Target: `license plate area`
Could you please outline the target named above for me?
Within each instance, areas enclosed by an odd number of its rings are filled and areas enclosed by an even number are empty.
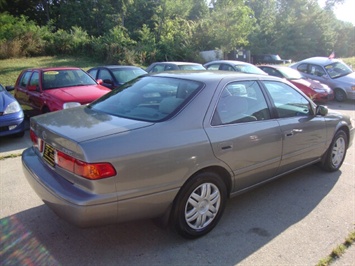
[[[43,158],[50,166],[54,167],[55,165],[55,149],[50,145],[46,143],[45,142],[43,154]]]

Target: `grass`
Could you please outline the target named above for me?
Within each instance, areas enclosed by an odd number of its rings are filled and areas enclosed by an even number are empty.
[[[22,153],[18,153],[16,154],[12,154],[4,156],[0,156],[0,160],[4,160],[10,158],[14,158],[19,157],[23,154]]]
[[[103,62],[97,62],[90,58],[84,57],[63,57],[55,56],[51,57],[47,56],[45,57],[17,58],[11,59],[0,60],[0,83],[5,86],[8,85],[14,85],[19,74],[23,69],[30,68],[40,67],[61,66],[70,66],[79,67],[85,70],[87,70],[92,67],[104,64]],[[355,56],[350,58],[342,58],[343,61],[349,65],[353,66],[355,69]]]
[[[5,86],[8,85],[14,85],[18,76],[23,69],[39,67],[64,66],[68,66],[79,67],[87,71],[89,68],[104,64],[101,62],[97,62],[90,58],[80,57],[59,57],[55,56],[51,57],[47,56],[45,57],[17,58],[0,60],[0,83]]]
[[[334,248],[330,254],[325,258],[319,261],[317,265],[315,266],[327,266],[329,265],[341,257],[352,244],[354,244],[355,240],[355,231],[354,231],[350,233],[343,243]]]

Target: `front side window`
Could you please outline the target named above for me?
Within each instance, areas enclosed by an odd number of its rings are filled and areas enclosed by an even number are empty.
[[[157,64],[157,66],[156,64],[150,72],[161,72],[165,70],[165,66],[160,64]]]
[[[147,73],[143,70],[139,68],[135,69],[123,69],[119,68],[121,69],[114,69],[112,70],[113,74],[118,82],[121,84],[125,83],[139,76],[146,74]]]
[[[207,69],[210,70],[219,70],[220,66],[220,64],[212,64],[208,66]]]
[[[28,85],[33,86],[38,86],[39,84],[39,74],[38,72],[34,72],[30,80],[30,84]]]
[[[306,116],[310,115],[312,111],[311,106],[308,100],[301,94],[290,86],[284,83],[275,81],[265,81],[263,82],[273,101],[279,118],[293,117],[300,116]]]
[[[30,76],[32,72],[28,71],[24,73],[21,78],[20,82],[20,86],[24,88],[27,86]]]
[[[93,69],[88,72],[91,76],[92,78],[96,79],[96,74],[97,76],[98,69]]]
[[[326,74],[324,70],[321,66],[317,65],[310,65],[309,68],[309,74],[316,76],[319,76],[320,77]]]
[[[202,83],[194,81],[163,77],[145,76],[136,79],[123,85],[119,90],[114,90],[96,101],[90,104],[89,108],[116,116],[142,121],[157,122],[172,116],[186,104],[197,92],[203,85]]]
[[[264,97],[258,84],[256,81],[244,81],[240,82],[234,82],[227,85],[222,92],[215,111],[212,121],[212,126],[240,123],[251,122],[270,119],[270,115],[268,107]]]
[[[107,80],[112,80],[112,77],[110,73],[107,69],[101,69],[99,72],[98,79]]]

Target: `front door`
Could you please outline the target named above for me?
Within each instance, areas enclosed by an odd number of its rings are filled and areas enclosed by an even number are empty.
[[[214,153],[217,158],[229,165],[235,176],[234,191],[239,191],[266,180],[275,175],[280,164],[282,149],[282,135],[279,124],[276,120],[272,119],[264,96],[261,91],[260,87],[256,81],[242,81],[227,84],[219,98],[210,126],[206,128],[206,132],[211,142]]]
[[[283,144],[281,165],[278,173],[283,173],[295,168],[306,164],[320,157],[325,149],[326,141],[326,134],[323,133],[326,131],[324,117],[315,115],[313,108],[308,100],[300,93],[286,84],[278,81],[264,81],[263,83],[265,86],[273,101],[278,122],[282,131]]]

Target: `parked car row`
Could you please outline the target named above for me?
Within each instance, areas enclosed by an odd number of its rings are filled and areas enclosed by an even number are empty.
[[[302,91],[309,97],[313,100],[317,102],[326,102],[334,99],[334,95],[333,90],[326,85],[314,80],[305,77],[298,71],[289,67],[277,65],[259,65],[258,67],[270,75],[282,78],[287,80],[293,84]]]
[[[345,64],[339,60],[320,57],[316,57],[297,62],[289,67],[276,65],[261,65],[257,66],[245,62],[229,60],[216,60],[203,65],[198,63],[173,61],[167,62],[156,62],[152,64],[145,70],[136,66],[121,66],[117,65],[101,66],[91,68],[87,72],[79,68],[71,67],[60,67],[27,69],[22,71],[13,87],[7,86],[9,90],[14,90],[14,97],[26,110],[26,115],[36,115],[91,103],[112,90],[116,89],[140,76],[167,71],[196,71],[207,70],[212,71],[217,70],[232,71],[251,74],[270,75],[285,79],[292,83],[313,100],[317,102],[324,102],[335,99],[340,102],[349,99],[355,99],[355,73]],[[21,136],[21,122],[16,128],[3,122],[0,125],[0,135],[12,134]],[[3,101],[1,121],[9,120],[11,116],[5,116],[16,103],[6,106],[7,101]],[[1,94],[10,99],[11,95],[1,86]]]

